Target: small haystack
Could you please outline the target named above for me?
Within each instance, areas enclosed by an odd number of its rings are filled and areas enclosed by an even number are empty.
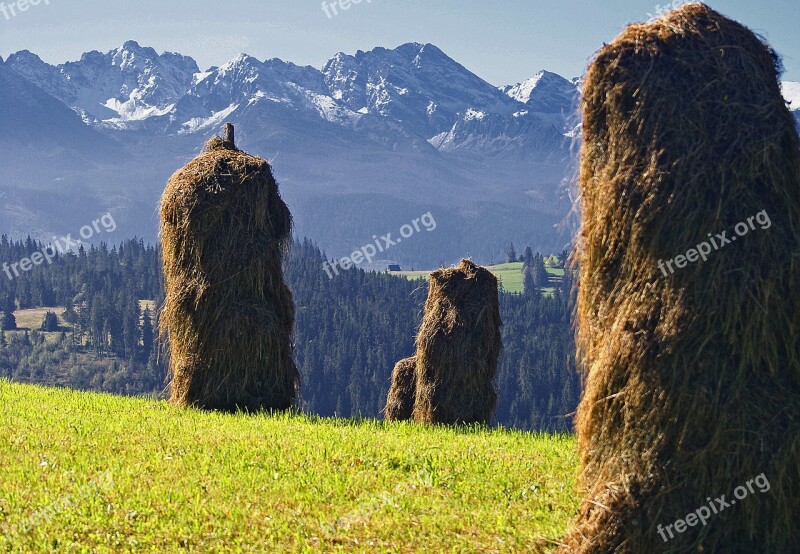
[[[493,383],[502,343],[500,329],[502,325],[499,312],[498,281],[492,273],[468,260],[464,260],[455,268],[439,270],[431,274],[424,318],[417,338],[416,369],[416,396],[413,412],[414,420],[419,423],[464,424],[473,423],[488,423],[494,412],[497,398]]]
[[[391,384],[384,413],[386,421],[404,421],[412,419],[416,394],[416,357],[412,356],[401,360],[396,364],[392,373]]]
[[[292,356],[291,338],[294,320],[292,295],[283,280],[282,261],[291,240],[292,218],[266,160],[248,155],[235,147],[232,126],[227,125],[225,139],[216,138],[209,141],[204,152],[171,177],[161,200],[161,229],[166,299],[160,319],[162,332],[168,339],[172,402],[177,405],[229,411],[237,410],[286,409],[292,405],[298,388],[298,372]]]
[[[778,86],[779,62],[773,51],[748,29],[701,4],[692,3],[650,24],[632,25],[596,55],[584,83],[581,179],[583,221],[577,326],[580,355],[588,379],[576,421],[582,468],[583,502],[576,528],[566,537],[563,553],[656,552],[794,552],[800,540],[800,319],[800,139]],[[717,246],[703,259],[686,254],[712,238]],[[664,272],[659,265],[680,255],[696,259]]]

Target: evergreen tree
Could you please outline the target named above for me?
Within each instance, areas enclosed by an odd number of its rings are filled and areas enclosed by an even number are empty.
[[[133,296],[129,296],[126,305],[123,324],[123,344],[122,346],[127,357],[131,357],[138,353],[140,336],[140,313],[139,302]]]
[[[530,268],[532,264],[533,258],[533,253],[531,247],[527,246],[524,252],[523,256],[523,260],[524,268]]]
[[[56,332],[59,328],[59,324],[57,315],[51,311],[47,311],[44,317],[43,321],[41,325],[40,330],[44,332]]]
[[[81,247],[76,254],[68,253],[14,280],[0,280],[0,309],[9,308],[12,315],[21,295],[29,294],[36,307],[66,306],[62,319],[71,329],[62,329],[60,343],[45,342],[43,333],[1,335],[0,340],[0,376],[22,381],[126,394],[150,394],[163,392],[166,369],[159,355],[151,308],[139,309],[139,298],[162,303],[164,296],[159,250],[135,238],[116,247]],[[322,254],[311,241],[295,242],[285,264],[285,274],[296,304],[295,358],[302,374],[301,409],[320,415],[380,417],[395,361],[413,354],[414,342],[427,292],[426,283],[355,269],[329,279],[322,269]],[[536,278],[549,287],[543,257],[528,250],[521,256],[526,266],[525,294],[500,294],[504,354],[496,377],[499,397],[496,423],[528,429],[569,431],[570,419],[563,416],[575,409],[580,393],[580,377],[572,368],[571,274],[565,276],[563,289],[548,297],[539,293]],[[15,242],[0,236],[0,260],[19,260],[42,247],[33,241]],[[87,347],[102,353],[102,357],[87,355]]]
[[[549,275],[546,269],[544,261],[544,257],[537,253],[533,258],[531,267],[530,268],[535,285],[540,288],[548,287],[549,283]]]
[[[11,296],[8,296],[5,303],[3,311],[3,315],[0,321],[0,330],[5,331],[17,330],[16,319],[14,315],[14,311],[15,307],[14,302]]]
[[[151,311],[147,305],[144,310],[142,318],[143,318],[141,336],[142,334],[142,349],[147,355],[153,350],[154,342],[154,332]]]
[[[506,260],[508,263],[512,263],[517,261],[517,256],[515,248],[513,242],[512,242],[506,250]]]
[[[524,272],[524,279],[523,283],[524,289],[524,294],[529,295],[538,294],[539,290],[534,279],[531,271],[527,269]]]

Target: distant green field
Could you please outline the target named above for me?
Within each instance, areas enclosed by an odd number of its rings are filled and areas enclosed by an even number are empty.
[[[550,545],[563,534],[579,505],[574,489],[577,460],[574,437],[471,428],[429,427],[373,421],[328,420],[299,415],[226,415],[173,408],[162,402],[13,384],[0,379],[0,552],[535,552],[538,545]]]
[[[499,279],[504,290],[508,292],[523,292],[523,265],[520,261],[516,263],[509,263],[496,265],[489,267],[490,271]]]
[[[64,306],[59,307],[48,307],[20,310],[16,310],[14,313],[18,328],[23,329],[36,330],[40,329],[45,315],[49,311],[54,312],[59,318],[59,324],[63,326],[68,325],[63,320],[62,315],[64,311]]]
[[[523,262],[508,263],[486,266],[501,282],[503,289],[507,292],[516,293],[520,293],[524,291]],[[433,270],[426,271],[418,271],[396,272],[391,274],[413,279],[426,279]],[[564,269],[547,267],[546,270],[550,275],[552,284],[560,282],[564,275]],[[554,293],[555,287],[547,287],[541,289],[545,294],[550,295]]]

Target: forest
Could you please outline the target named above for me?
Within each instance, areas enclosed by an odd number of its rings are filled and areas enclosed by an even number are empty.
[[[80,246],[75,253],[57,254],[52,260],[10,279],[0,273],[0,376],[20,382],[131,395],[165,396],[167,377],[164,345],[157,334],[157,309],[164,297],[158,248],[133,238],[116,245]],[[285,275],[296,303],[295,355],[301,376],[300,411],[331,417],[381,418],[394,362],[411,355],[427,292],[427,282],[356,269],[344,271],[331,280],[323,270],[324,254],[311,240],[295,240],[285,264]],[[527,250],[523,258],[527,265],[524,293],[500,292],[503,348],[496,382],[499,398],[495,424],[529,430],[563,431],[571,429],[571,417],[580,396],[580,377],[575,368],[570,304],[572,281],[566,277],[551,294],[542,294],[542,257]],[[0,239],[0,264],[11,264],[42,250],[45,246],[35,240],[14,241],[3,235]],[[19,326],[14,315],[37,308],[49,308],[35,325]]]

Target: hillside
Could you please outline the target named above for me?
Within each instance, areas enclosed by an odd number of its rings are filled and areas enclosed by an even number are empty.
[[[319,419],[296,415],[266,416],[224,415],[174,409],[162,402],[13,384],[0,379],[0,550],[13,552],[64,551],[210,552],[363,551],[440,551],[533,552],[538,541],[556,540],[564,531],[578,505],[574,490],[576,459],[573,437],[478,429],[431,428],[350,420]]]

